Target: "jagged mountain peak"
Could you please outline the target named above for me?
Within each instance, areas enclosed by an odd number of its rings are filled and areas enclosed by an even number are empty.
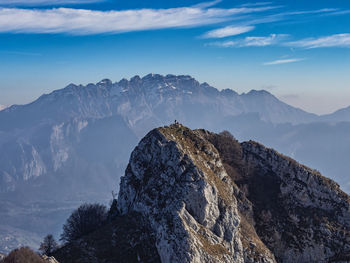
[[[251,97],[255,98],[253,97],[259,97],[272,98],[278,100],[276,97],[266,90],[257,90],[253,89],[249,91],[249,92],[241,94],[244,96]]]
[[[340,190],[339,185],[312,169],[300,164],[292,159],[253,141],[239,143],[228,133],[215,134],[204,130],[192,130],[179,123],[151,131],[140,143],[131,156],[130,163],[122,180],[118,202],[119,211],[123,214],[137,212],[150,219],[150,226],[155,232],[156,244],[162,263],[178,259],[182,262],[326,262],[347,258],[350,251],[350,197]]]
[[[112,85],[112,81],[109,79],[104,79],[102,80],[95,85],[99,86],[111,86]]]
[[[78,85],[74,83],[72,83],[68,84],[65,88],[66,89],[72,89],[76,88],[80,86],[81,86],[83,85]]]
[[[238,96],[240,95],[235,91],[231,89],[224,89],[220,91],[223,95]]]
[[[64,262],[70,262],[78,259],[71,255],[72,247],[78,251],[77,256],[92,255],[99,261],[112,262],[118,257],[119,262],[271,262],[295,263],[308,262],[347,262],[350,258],[350,203],[349,196],[342,192],[337,184],[314,171],[281,154],[258,143],[252,141],[240,143],[227,132],[217,134],[203,130],[192,130],[180,124],[175,124],[152,130],[144,137],[132,153],[125,174],[121,181],[117,207],[114,212],[115,220],[106,228],[63,248],[56,256]],[[121,240],[110,235],[103,237],[100,233],[115,233],[116,229],[124,229],[120,235],[124,236],[133,235],[133,241]],[[118,223],[136,215],[139,223],[131,229]],[[135,232],[146,226],[143,234],[135,237]],[[129,253],[123,258],[123,249]],[[145,242],[147,246],[134,246]],[[103,258],[103,254],[110,255],[110,258]],[[94,241],[98,235],[99,242]],[[81,248],[77,244],[84,244]]]
[[[248,93],[239,94],[233,90],[229,89],[220,91],[205,82],[201,83],[189,75],[162,75],[153,73],[142,77],[136,75],[129,80],[123,79],[114,83],[108,79],[104,79],[95,84],[81,85],[70,84],[65,88],[42,96],[37,100],[27,106],[43,109],[50,108],[54,111],[54,104],[61,114],[76,117],[81,114],[85,117],[92,117],[103,116],[117,113],[124,115],[126,110],[132,107],[146,113],[141,113],[159,120],[158,112],[163,112],[170,115],[166,122],[174,118],[183,118],[186,114],[179,111],[194,111],[186,107],[206,108],[216,115],[225,117],[238,115],[244,113],[258,113],[262,120],[274,123],[280,123],[289,122],[294,124],[314,120],[317,116],[285,104],[266,91],[259,91],[253,90]],[[128,122],[135,123],[135,119]],[[46,113],[44,118],[49,118]],[[17,110],[13,107],[11,111]]]
[[[44,120],[55,122],[64,120],[68,118],[100,118],[113,115],[121,115],[132,129],[136,126],[136,134],[142,137],[146,131],[144,127],[144,121],[149,120],[151,124],[146,128],[152,128],[177,119],[200,126],[212,123],[212,126],[205,126],[205,128],[214,129],[218,119],[249,113],[255,113],[263,121],[274,123],[289,123],[296,124],[315,120],[317,116],[285,104],[266,91],[252,91],[247,94],[238,95],[235,91],[227,89],[220,91],[206,83],[201,83],[189,75],[171,75],[149,74],[143,77],[135,76],[129,80],[123,79],[115,83],[108,79],[104,79],[96,84],[80,85],[71,84],[60,90],[56,90],[49,94],[42,95],[39,99],[27,105],[12,107],[0,112],[0,131],[7,121],[13,127],[21,127],[25,124],[38,123]],[[5,113],[9,113],[19,116],[22,121],[16,122],[15,118]],[[205,115],[198,113],[206,111]]]
[[[153,73],[149,73],[151,74],[148,74],[143,77],[142,76],[142,80],[158,80],[166,78],[162,75]]]
[[[189,75],[181,75],[169,74],[165,75],[153,73],[149,73],[149,74],[142,76],[136,75],[132,77],[128,80],[129,79],[124,78],[120,81],[124,82],[126,81],[130,82],[149,81],[161,81],[159,80],[165,81],[184,80],[194,80],[196,79]],[[120,82],[119,80],[118,84]]]
[[[262,96],[260,95],[267,96],[274,96],[271,93],[265,90],[257,90],[253,89],[251,90],[247,93],[244,93],[244,95],[251,96]]]
[[[135,77],[130,78],[129,82],[131,83],[146,82],[164,82],[175,83],[180,81],[181,82],[185,81],[189,82],[198,83],[199,85],[199,82],[189,75],[176,75],[170,74],[164,75],[152,73],[151,73],[141,77],[139,75],[133,76]],[[123,80],[123,84],[125,82],[124,78]]]
[[[268,100],[275,103],[283,104],[287,105],[279,100],[278,98],[268,91],[266,90],[257,90],[253,89],[246,93],[242,93],[241,96],[249,100]]]

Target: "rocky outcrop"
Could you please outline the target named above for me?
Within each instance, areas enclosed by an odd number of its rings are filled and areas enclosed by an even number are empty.
[[[274,151],[254,142],[248,142],[242,144],[244,162],[252,169],[251,175],[247,178],[248,190],[247,196],[254,205],[254,217],[258,233],[262,240],[271,250],[280,262],[329,262],[332,258],[336,258],[341,255],[345,256],[350,250],[350,197],[342,192],[335,182],[322,176],[319,172],[308,168],[287,157],[281,155]]]
[[[51,257],[44,255],[41,257],[48,263],[60,263],[53,257]]]
[[[240,230],[240,217],[234,192],[234,183],[225,171],[220,155],[214,146],[205,139],[200,131],[193,131],[176,125],[168,128],[162,128],[154,130],[145,137],[131,155],[130,163],[121,182],[118,207],[121,214],[126,214],[132,211],[136,211],[149,218],[152,229],[156,232],[156,246],[162,262],[245,262]],[[266,262],[273,262],[275,257],[267,250],[264,258]]]
[[[57,259],[61,262],[85,262],[78,259],[86,257],[93,258],[90,262],[114,262],[106,251],[110,251],[121,262],[349,262],[350,242],[350,199],[335,182],[285,156],[252,141],[240,144],[227,132],[216,134],[203,130],[191,130],[181,125],[177,124],[153,130],[144,137],[131,155],[130,161],[120,185],[117,207],[113,213],[114,217],[109,226],[62,248]],[[122,226],[121,237],[133,237],[118,239],[114,234]],[[109,245],[97,245],[102,240]],[[128,260],[122,254],[130,253]],[[144,231],[137,231],[142,225]]]

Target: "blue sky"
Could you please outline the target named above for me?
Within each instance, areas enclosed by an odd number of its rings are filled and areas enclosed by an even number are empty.
[[[107,78],[113,81],[150,73],[171,74],[190,74],[201,82],[205,81],[219,89],[231,88],[241,93],[254,89],[266,89],[288,103],[316,113],[328,113],[350,104],[350,3],[344,0],[314,1],[289,0],[256,2],[228,0],[207,2],[188,0],[163,1],[87,0],[0,0],[0,105],[22,104],[30,102],[42,94],[64,87],[70,83],[85,84]]]

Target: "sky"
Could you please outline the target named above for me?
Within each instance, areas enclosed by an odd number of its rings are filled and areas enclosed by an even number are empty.
[[[190,75],[202,82],[206,82],[219,89],[229,88],[241,93],[254,89],[265,89],[289,104],[317,114],[325,114],[350,105],[350,2],[343,0],[307,0],[246,1],[226,0],[206,1],[184,0],[161,1],[155,0],[0,0],[0,109],[5,106],[29,103],[41,95],[66,86],[71,83],[80,84],[95,83],[107,77],[114,82],[137,75],[143,76],[149,73]]]

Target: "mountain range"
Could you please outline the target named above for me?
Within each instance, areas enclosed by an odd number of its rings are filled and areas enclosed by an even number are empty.
[[[47,233],[58,234],[67,215],[82,202],[98,201],[106,204],[112,198],[111,191],[118,191],[119,179],[124,172],[131,151],[145,134],[153,128],[178,121],[192,128],[204,128],[217,132],[228,130],[239,140],[257,140],[312,167],[318,168],[322,173],[338,181],[345,192],[350,190],[349,182],[346,175],[350,168],[347,159],[350,153],[350,140],[347,135],[350,131],[350,109],[343,109],[329,115],[319,116],[285,104],[267,91],[252,91],[241,94],[229,89],[219,91],[206,83],[200,83],[190,76],[183,76],[150,74],[142,78],[137,76],[114,83],[107,79],[86,86],[70,84],[66,88],[43,95],[28,105],[14,105],[0,111],[0,223],[2,230],[0,236],[0,251],[6,252],[16,246],[28,244],[33,246]]]

